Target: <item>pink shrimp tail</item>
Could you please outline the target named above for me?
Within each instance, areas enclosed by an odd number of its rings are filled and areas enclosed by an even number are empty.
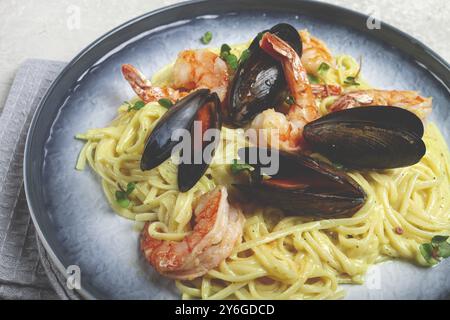
[[[300,115],[307,123],[319,117],[315,104],[313,92],[307,76],[307,73],[296,51],[287,43],[276,35],[266,32],[263,36],[260,42],[260,46],[263,50],[281,63],[285,74],[285,77],[292,95],[295,101],[295,106],[297,106],[296,115],[302,114]]]

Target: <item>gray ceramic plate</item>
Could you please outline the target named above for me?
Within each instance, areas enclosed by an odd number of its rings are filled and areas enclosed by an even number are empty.
[[[105,126],[115,116],[117,106],[134,94],[121,76],[120,67],[122,63],[132,63],[149,75],[175,59],[178,52],[183,49],[202,46],[198,39],[208,29],[215,35],[210,46],[247,41],[260,31],[280,22],[288,22],[299,28],[307,28],[315,35],[324,40],[335,53],[347,53],[357,57],[364,56],[364,75],[375,86],[384,88],[415,89],[434,98],[433,116],[450,142],[449,113],[450,97],[449,93],[450,75],[448,64],[422,44],[390,26],[382,24],[380,30],[367,30],[365,16],[330,5],[314,2],[283,0],[232,0],[228,1],[199,1],[172,6],[141,16],[113,30],[82,51],[64,70],[53,84],[34,116],[27,140],[25,158],[25,180],[28,202],[38,233],[50,255],[62,273],[70,265],[78,265],[81,269],[81,294],[88,298],[164,299],[179,298],[173,283],[154,273],[141,258],[138,249],[137,233],[133,231],[131,222],[119,217],[110,209],[102,192],[99,180],[90,170],[79,172],[73,169],[82,144],[74,139],[75,134],[83,132],[88,128]],[[366,286],[348,286],[348,298],[446,298],[450,292],[450,260],[432,269],[423,269],[400,262],[390,262],[370,269]]]

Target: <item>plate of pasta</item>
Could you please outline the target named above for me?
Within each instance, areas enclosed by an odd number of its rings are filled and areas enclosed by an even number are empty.
[[[327,4],[286,0],[276,3],[249,0],[221,2],[201,1],[177,5],[141,16],[115,29],[81,52],[64,70],[51,87],[34,116],[27,140],[24,168],[27,197],[34,222],[44,246],[61,272],[74,265],[81,269],[81,294],[86,298],[143,299],[291,299],[448,298],[450,290],[449,270],[450,234],[449,71],[448,64],[422,44],[382,22],[379,29],[368,28],[366,16]]]

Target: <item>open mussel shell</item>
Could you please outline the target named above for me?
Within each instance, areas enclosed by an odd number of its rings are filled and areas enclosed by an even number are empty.
[[[222,124],[220,110],[220,100],[216,94],[214,92],[198,111],[195,120],[198,121],[198,126],[193,125],[191,128],[191,150],[190,157],[187,158],[187,163],[181,162],[178,166],[178,187],[181,192],[185,192],[191,189],[205,173],[211,162],[212,162],[215,150],[220,141],[220,130],[216,131],[217,135],[213,137],[212,135],[210,140],[205,140],[204,132],[208,129],[220,129]],[[210,152],[206,152],[207,147]]]
[[[140,165],[142,170],[150,170],[158,166],[170,157],[175,146],[180,143],[180,139],[172,138],[173,133],[178,129],[184,129],[190,132],[190,143],[191,151],[189,155],[184,157],[181,154],[181,161],[187,157],[187,162],[181,162],[178,167],[178,187],[183,192],[189,190],[203,175],[212,159],[204,159],[203,152],[206,147],[210,149],[211,158],[218,143],[218,138],[208,142],[203,142],[203,133],[208,129],[220,129],[221,125],[221,119],[219,110],[220,106],[220,101],[216,93],[212,93],[207,89],[200,89],[183,98],[170,108],[161,118],[151,133],[146,143]],[[201,132],[194,132],[195,128],[200,128]],[[200,126],[195,126],[194,121],[198,121]]]
[[[413,113],[401,108],[388,106],[369,106],[349,109],[331,113],[308,124],[304,128],[303,134],[311,149],[323,154],[331,160],[350,168],[369,169],[388,169],[409,166],[419,162],[426,152],[426,148],[422,138],[424,131],[423,122]]]
[[[141,170],[150,170],[158,166],[170,157],[172,149],[179,141],[172,139],[172,134],[175,129],[187,129],[189,131],[198,111],[204,104],[210,95],[210,91],[207,89],[200,89],[188,95],[180,100],[167,111],[160,119],[147,140],[141,160]]]
[[[343,171],[306,155],[277,151],[275,156],[278,157],[278,173],[266,176],[262,175],[266,167],[268,158],[274,160],[273,150],[255,147],[239,149],[239,158],[244,159],[250,159],[251,165],[255,168],[252,174],[251,182],[247,184],[235,184],[236,187],[251,199],[264,204],[279,208],[290,214],[307,216],[328,217],[350,216],[359,210],[365,203],[366,194],[359,184]],[[258,160],[254,161],[256,153]]]
[[[227,118],[230,123],[236,126],[240,126],[244,125],[250,121],[259,113],[268,108],[274,107],[282,99],[282,94],[286,89],[286,82],[281,64],[266,53],[259,47],[260,36],[257,36],[252,42],[249,48],[250,54],[246,61],[240,64],[232,81],[228,95],[228,99]],[[288,24],[282,23],[276,25],[269,30],[262,31],[265,32],[270,32],[275,34],[292,46],[300,56],[302,51],[302,42],[298,31],[292,26]]]

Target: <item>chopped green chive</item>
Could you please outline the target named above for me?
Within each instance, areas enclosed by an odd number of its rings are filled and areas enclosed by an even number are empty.
[[[249,49],[245,49],[241,54],[240,58],[239,59],[239,63],[243,63],[244,62],[248,59],[250,55],[250,51]]]
[[[221,47],[220,56],[228,65],[232,70],[236,70],[239,64],[238,59],[235,55],[231,53],[231,48],[229,45],[225,44],[224,43]]]
[[[330,67],[327,63],[323,62],[322,62],[318,68],[317,72],[318,71],[320,73],[324,73],[330,69]]]
[[[212,35],[213,36],[211,32],[209,31],[207,31],[200,39],[203,44],[205,44],[205,45],[210,43],[212,39]]]
[[[251,171],[254,169],[251,165],[243,163],[238,163],[238,159],[234,159],[232,164],[231,165],[231,170],[234,175],[241,173],[243,171]]]
[[[310,83],[314,84],[318,84],[319,82],[319,80],[317,76],[309,74],[307,74],[308,79]]]
[[[128,105],[128,111],[135,110],[137,111],[141,109],[146,105],[145,102],[141,101],[138,101],[134,103],[134,105],[127,101],[123,102]]]
[[[295,100],[294,97],[290,96],[287,96],[285,100],[285,101],[288,105],[292,105],[295,104]]]
[[[440,258],[446,258],[450,257],[450,243],[448,242],[449,236],[436,236],[432,238],[432,245],[436,247],[437,247],[437,252]]]
[[[130,200],[126,197],[124,197],[122,192],[120,191],[116,191],[116,200],[120,207],[124,208],[128,208],[130,204]]]
[[[450,257],[450,243],[448,242],[449,236],[436,235],[432,238],[431,243],[427,243],[421,244],[419,248],[420,252],[425,260],[429,265],[434,265],[438,263],[443,259]]]
[[[360,84],[361,83],[356,82],[356,77],[348,76],[344,82],[344,83],[348,85],[359,86]]]
[[[220,52],[220,57],[221,55],[222,59],[225,54],[230,54],[231,50],[231,47],[227,44],[222,44]]]
[[[139,110],[145,106],[145,103],[142,101],[137,101],[134,105],[134,109],[137,110]]]
[[[173,104],[171,100],[167,98],[162,98],[158,100],[158,103],[163,107],[168,109],[169,108],[173,106]]]
[[[237,57],[233,54],[228,54],[225,59],[227,63],[230,67],[232,70],[236,70],[238,66],[238,61]]]
[[[135,187],[135,183],[131,182],[127,184],[126,194],[128,195],[132,193],[134,191]]]
[[[119,205],[123,208],[128,208],[131,202],[130,201],[128,197],[134,190],[135,188],[135,183],[131,182],[127,184],[126,190],[124,190],[119,184],[118,186],[120,190],[117,190],[115,193],[116,200]]]
[[[433,258],[433,248],[431,244],[429,243],[423,243],[425,244],[421,244],[419,248],[421,254],[425,260],[429,265],[434,265],[438,263],[438,261],[437,260]]]

